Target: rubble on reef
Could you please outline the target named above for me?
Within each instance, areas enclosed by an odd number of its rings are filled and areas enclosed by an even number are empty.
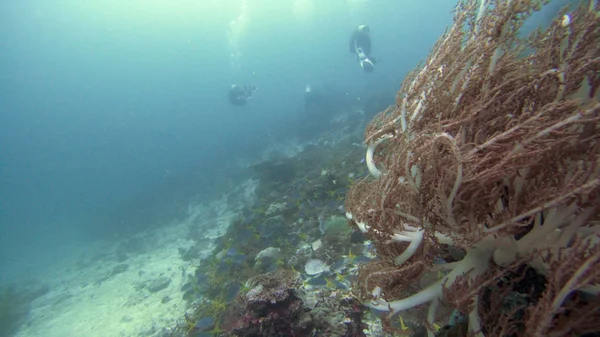
[[[350,296],[340,296],[334,291],[326,291],[319,294],[316,305],[312,308],[306,307],[304,299],[308,294],[302,287],[302,280],[298,272],[287,270],[279,270],[259,275],[252,278],[247,282],[248,292],[237,299],[225,314],[222,330],[229,331],[231,335],[243,337],[258,336],[365,336],[362,331],[365,327],[362,321],[362,308],[359,301]]]

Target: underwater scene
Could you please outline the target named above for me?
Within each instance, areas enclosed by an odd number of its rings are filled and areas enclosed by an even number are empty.
[[[113,1],[21,0],[0,3],[0,337],[355,337],[413,336],[418,337],[600,337],[600,0],[131,0]]]

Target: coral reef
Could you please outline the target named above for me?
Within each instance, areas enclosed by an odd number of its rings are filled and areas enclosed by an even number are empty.
[[[393,314],[429,303],[427,312],[421,310],[432,337],[444,304],[467,315],[469,334],[477,336],[577,336],[600,331],[600,217],[598,213],[600,182],[600,1],[581,1],[576,8],[565,7],[547,29],[535,31],[525,38],[518,34],[525,20],[549,1],[519,0],[464,0],[456,7],[453,24],[434,46],[426,61],[407,76],[397,96],[396,104],[374,118],[366,130],[366,163],[373,177],[360,180],[348,192],[346,202],[347,215],[375,244],[379,260],[364,267],[359,274],[359,291],[374,309]],[[433,281],[421,282],[431,271],[438,272],[439,277]],[[509,301],[522,296],[526,301]]]
[[[359,302],[353,297],[347,297],[339,298],[336,292],[328,291],[319,293],[316,306],[309,308],[305,305],[308,300],[302,298],[308,295],[302,288],[302,280],[298,272],[286,270],[277,271],[258,275],[248,280],[247,285],[250,289],[245,295],[241,296],[231,305],[224,318],[224,329],[229,335],[238,336],[325,336],[329,337],[340,336],[355,337],[364,336],[362,331],[365,327],[362,323],[363,309]]]
[[[362,315],[363,306],[357,307],[358,300],[350,296],[349,285],[354,280],[357,266],[365,261],[366,257],[361,255],[364,245],[350,241],[348,221],[343,215],[343,198],[355,176],[364,176],[369,173],[361,162],[362,148],[348,139],[342,142],[329,142],[315,146],[309,145],[292,157],[279,156],[261,165],[249,167],[260,179],[252,190],[257,195],[252,204],[240,208],[221,237],[206,238],[206,224],[217,221],[216,216],[204,219],[199,215],[216,213],[205,207],[189,214],[189,238],[195,242],[191,247],[179,248],[180,257],[194,266],[193,272],[186,274],[186,280],[180,289],[188,305],[186,316],[169,332],[172,337],[233,335],[246,333],[251,334],[255,327],[247,315],[261,319],[265,328],[277,319],[261,315],[281,309],[277,316],[284,321],[283,316],[301,314],[302,322],[293,333],[301,336],[301,329],[317,336],[360,336],[363,327],[347,320],[354,322]],[[262,305],[270,310],[258,312],[259,304],[248,300],[248,294],[265,295],[250,280],[266,280],[266,275],[295,275],[297,271],[302,273],[302,284],[293,287],[308,295],[300,300],[294,296],[276,301],[282,306]],[[311,276],[305,273],[305,263],[311,259],[321,259],[329,265],[336,263],[336,270]],[[314,245],[328,232],[330,236],[329,245]],[[270,172],[263,178],[258,171]],[[201,253],[209,246],[211,254]],[[335,297],[326,297],[335,292]],[[269,283],[276,284],[276,278]]]

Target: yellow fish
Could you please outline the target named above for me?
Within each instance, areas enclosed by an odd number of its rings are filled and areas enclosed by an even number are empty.
[[[402,330],[404,331],[408,330],[408,328],[405,324],[402,317],[399,314],[399,320],[401,327]]]

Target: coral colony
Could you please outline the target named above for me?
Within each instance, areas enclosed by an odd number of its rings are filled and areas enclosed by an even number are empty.
[[[368,146],[366,162],[372,177],[361,180],[348,193],[346,203],[347,215],[375,244],[379,259],[361,268],[359,278],[361,295],[374,309],[395,315],[410,308],[420,308],[430,336],[434,335],[436,316],[447,306],[464,314],[465,330],[475,336],[578,336],[599,330],[600,304],[597,297],[600,290],[600,89],[600,1],[581,1],[577,8],[565,8],[545,30],[537,30],[526,36],[518,35],[524,21],[549,1],[517,0],[466,0],[456,7],[453,24],[434,46],[425,62],[406,77],[397,96],[396,105],[379,114],[367,127],[365,141]],[[440,276],[427,284],[419,283],[429,271],[439,271]]]

